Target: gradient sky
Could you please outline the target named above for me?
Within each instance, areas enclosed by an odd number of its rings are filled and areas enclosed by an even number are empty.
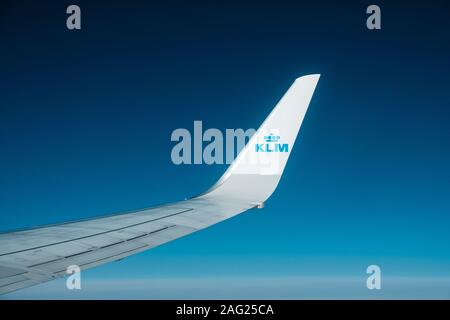
[[[193,120],[202,120],[205,128],[257,128],[296,77],[314,72],[322,75],[279,187],[263,210],[248,212],[210,228],[146,252],[83,273],[84,290],[69,294],[62,280],[10,294],[10,298],[74,297],[147,298],[237,297],[257,297],[280,298],[411,297],[411,284],[418,297],[450,297],[450,27],[450,7],[447,1],[348,1],[338,4],[334,1],[256,1],[196,2],[92,1],[2,1],[0,5],[0,154],[0,230],[7,230],[89,217],[145,207],[192,196],[211,186],[226,169],[226,165],[174,165],[171,161],[171,132],[177,128],[193,128]],[[378,293],[365,289],[366,267],[371,264],[381,265],[383,278],[392,279]],[[82,9],[82,31],[70,31],[65,28],[66,7],[75,2]],[[382,9],[382,31],[369,31],[365,26],[367,5],[377,3]],[[193,292],[191,283],[204,283],[207,289]],[[306,279],[307,284],[300,293],[298,282],[285,279]],[[242,278],[249,283],[244,289]]]

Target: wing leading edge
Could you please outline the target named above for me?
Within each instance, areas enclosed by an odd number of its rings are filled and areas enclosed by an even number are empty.
[[[292,85],[224,174],[212,188],[196,197],[183,201],[128,213],[26,230],[0,234],[0,295],[64,276],[68,266],[77,265],[83,270],[113,261],[141,252],[215,224],[257,206],[261,207],[274,191],[280,179],[318,81],[321,75],[308,75],[297,79]]]

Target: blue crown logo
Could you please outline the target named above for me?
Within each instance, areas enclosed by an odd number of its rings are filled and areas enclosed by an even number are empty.
[[[274,142],[278,142],[280,138],[280,136],[272,135],[274,134],[270,134],[266,136],[264,136],[264,140],[268,143]]]
[[[255,152],[259,152],[270,153],[274,152],[277,153],[286,152],[284,153],[289,152],[289,146],[286,142],[282,144],[278,142],[280,140],[280,136],[271,133],[263,137],[264,141],[265,139],[265,143],[256,143],[255,146]]]

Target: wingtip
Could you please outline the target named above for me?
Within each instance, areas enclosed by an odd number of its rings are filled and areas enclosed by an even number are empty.
[[[314,78],[318,80],[320,78],[321,74],[311,74],[307,75],[301,76],[297,78],[296,79],[295,81],[303,80],[309,78]]]

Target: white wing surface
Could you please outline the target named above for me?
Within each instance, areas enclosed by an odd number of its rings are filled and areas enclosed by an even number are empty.
[[[318,81],[320,75],[307,75],[296,80],[217,183],[208,191],[188,200],[137,211],[109,216],[0,234],[0,294],[6,293],[54,279],[66,275],[67,266],[76,265],[83,270],[123,258],[136,253],[146,250],[207,227],[250,209],[263,206],[278,184]]]

